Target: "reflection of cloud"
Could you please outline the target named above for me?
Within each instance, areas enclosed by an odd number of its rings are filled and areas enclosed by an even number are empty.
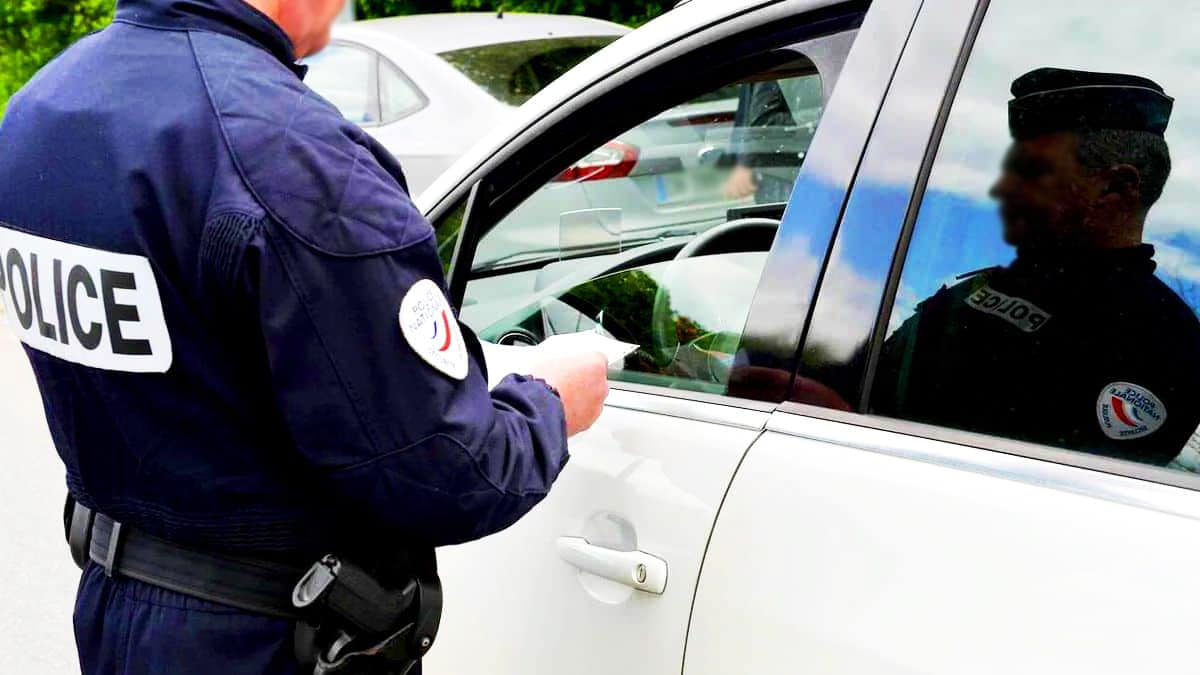
[[[923,300],[913,287],[903,283],[898,290],[887,330],[889,337],[901,324],[915,313],[917,304]]]
[[[819,345],[825,349],[830,357],[839,361],[846,360],[859,348],[862,337],[862,327],[874,322],[877,311],[879,284],[874,280],[856,273],[848,266],[838,273],[839,284],[822,286],[821,308],[830,313],[836,313],[832,321],[827,313],[823,320],[815,321],[811,328],[809,343]],[[832,265],[841,264],[836,261]]]
[[[843,249],[836,248],[826,271],[813,317],[809,326],[808,347],[819,346],[824,356],[837,360],[848,360],[860,347],[864,333],[874,322],[877,315],[879,295],[885,276],[862,269],[841,254]],[[785,250],[787,255],[798,261],[796,271],[807,278],[809,269],[816,275],[822,253],[814,252],[806,239],[791,241]],[[809,288],[798,284],[797,288]]]
[[[1099,13],[1093,0],[1012,0],[991,5],[973,50],[938,150],[913,247],[931,245],[939,251],[939,260],[926,255],[922,270],[905,269],[905,280],[889,328],[894,329],[914,305],[905,293],[926,297],[946,271],[933,269],[945,258],[957,258],[962,272],[975,266],[974,257],[982,264],[997,264],[998,232],[977,230],[948,252],[946,236],[959,223],[978,218],[995,208],[987,194],[1010,142],[1006,113],[1012,80],[1029,71],[1044,66],[1136,74],[1156,80],[1176,101],[1167,135],[1174,167],[1161,200],[1151,211],[1146,226],[1146,240],[1156,246],[1160,273],[1173,288],[1200,283],[1200,237],[1180,236],[1194,232],[1200,211],[1200,50],[1189,46],[1188,31],[1200,38],[1200,4],[1155,0],[1138,3],[1110,3]],[[952,211],[940,211],[933,198],[958,197],[961,207]],[[877,177],[903,187],[912,177],[900,171]],[[1169,17],[1176,31],[1165,40],[1162,17]],[[911,91],[908,96],[931,96],[937,93]]]
[[[1006,108],[1012,80],[1031,69],[1048,66],[1131,73],[1153,78],[1177,99],[1167,136],[1176,165],[1164,196],[1153,215],[1160,232],[1194,221],[1200,206],[1200,94],[1200,50],[1182,48],[1187,39],[1163,39],[1162,17],[1170,15],[1172,25],[1187,30],[1200,24],[1200,6],[1162,0],[1106,5],[1104,12],[1096,12],[1094,0],[1057,0],[1053,4],[1038,0],[1019,0],[991,5],[956,98],[930,184],[934,188],[983,200],[1009,143]]]
[[[1160,272],[1170,277],[1193,283],[1200,283],[1200,254],[1195,250],[1164,242],[1156,242],[1155,247],[1155,258]]]
[[[1200,89],[1200,51],[1181,48],[1187,39],[1163,40],[1162,17],[1170,15],[1172,25],[1187,29],[1200,24],[1200,7],[1164,0],[1106,5],[1103,12],[1096,12],[1094,0],[1056,0],[1053,4],[1038,0],[1019,0],[991,5],[967,68],[939,152],[938,188],[949,189],[956,183],[973,196],[982,196],[987,188],[980,183],[962,180],[959,174],[994,175],[1009,141],[1006,109],[1012,79],[1035,68],[1050,66],[1139,74],[1157,81],[1177,100],[1167,137],[1178,160],[1176,177],[1181,178],[1172,197],[1187,199],[1191,206],[1200,201],[1200,182],[1181,179],[1198,175],[1195,159],[1200,159],[1200,102],[1195,95]]]

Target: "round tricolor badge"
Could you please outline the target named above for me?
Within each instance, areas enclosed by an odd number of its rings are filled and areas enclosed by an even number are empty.
[[[468,354],[460,327],[444,294],[436,283],[428,279],[422,279],[412,286],[401,302],[399,320],[403,336],[420,357],[439,371],[455,379],[464,380],[468,372]]]
[[[1097,402],[1097,415],[1102,431],[1110,438],[1118,440],[1138,438],[1152,433],[1161,427],[1165,421],[1167,412],[1162,402],[1149,390],[1138,385],[1126,382],[1115,382],[1103,388]]]

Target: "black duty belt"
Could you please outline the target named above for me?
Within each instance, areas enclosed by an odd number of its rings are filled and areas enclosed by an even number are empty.
[[[116,574],[187,595],[251,612],[289,619],[304,619],[302,612],[292,605],[292,593],[296,583],[304,576],[308,568],[222,554],[218,555],[169,542],[123,525],[70,499],[67,514],[68,540],[75,563],[82,568],[89,559],[100,565],[110,577]]]
[[[164,540],[123,525],[68,498],[63,521],[73,559],[82,568],[92,560],[110,576],[118,575],[194,597],[259,614],[297,620],[296,644],[298,661],[317,675],[356,675],[360,673],[405,675],[432,646],[441,617],[441,586],[436,574],[406,575],[386,585],[355,563],[329,554],[309,567],[296,567],[277,562],[222,553],[211,553]]]

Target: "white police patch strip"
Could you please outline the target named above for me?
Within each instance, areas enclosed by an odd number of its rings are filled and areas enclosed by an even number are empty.
[[[403,336],[420,357],[439,371],[457,380],[465,379],[469,369],[468,355],[461,329],[445,296],[439,286],[429,279],[423,279],[414,284],[402,300],[399,312],[399,321]]]
[[[1161,401],[1149,390],[1138,385],[1126,382],[1115,382],[1103,387],[1096,405],[1097,417],[1104,434],[1110,438],[1118,440],[1137,438],[1151,434],[1162,426],[1167,416],[1167,410]]]
[[[0,227],[0,293],[9,325],[27,346],[71,362],[107,370],[144,373],[167,372],[174,355],[155,278],[146,257],[113,253],[39,237]]]
[[[1051,318],[1050,314],[1024,299],[999,292],[989,286],[984,285],[969,296],[966,300],[967,305],[982,312],[1001,318],[1025,332],[1034,332],[1041,328]]]

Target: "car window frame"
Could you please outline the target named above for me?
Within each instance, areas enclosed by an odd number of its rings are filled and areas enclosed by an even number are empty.
[[[968,22],[963,23],[959,34],[961,38],[949,80],[936,105],[936,115],[927,127],[909,130],[914,134],[927,133],[927,141],[921,151],[899,158],[911,174],[912,183],[904,204],[872,210],[872,218],[856,218],[848,212],[842,220],[834,246],[845,239],[851,229],[878,227],[879,220],[886,220],[897,227],[886,284],[878,300],[874,323],[868,336],[868,357],[861,375],[860,388],[849,412],[789,401],[779,407],[777,412],[850,424],[916,438],[942,442],[1045,462],[1081,470],[1103,473],[1200,492],[1200,475],[1066,448],[1037,444],[999,436],[871,414],[868,410],[871,389],[916,223],[946,126],[969,60],[992,0],[976,0]],[[960,0],[926,0],[913,30],[915,35],[927,24],[943,20],[945,4]],[[901,65],[902,72],[904,59],[927,60],[929,50],[937,48],[929,42],[913,40],[905,49]],[[877,202],[878,185],[856,184],[849,198]],[[889,90],[883,105],[886,111],[889,99],[902,97],[912,83],[898,79]],[[793,378],[803,377],[803,369],[798,362]],[[829,291],[824,279],[817,297]],[[871,134],[874,141],[879,133],[878,128]],[[964,458],[963,465],[973,463]]]
[[[696,73],[696,60],[709,63],[704,81],[709,84],[734,68],[745,68],[761,55],[806,41],[859,28],[866,13],[867,3],[849,2],[806,12],[786,12],[790,2],[772,5],[693,34],[652,54],[643,67],[620,82],[601,80],[540,122],[506,146],[503,156],[497,157],[428,211],[434,223],[463,204],[465,186],[470,184],[471,200],[463,219],[463,232],[457,240],[448,278],[453,305],[461,306],[475,249],[481,236],[531,193],[591,148],[678,101],[665,101],[650,94],[637,98],[642,105],[618,120],[605,110],[605,105],[630,100],[628,92],[640,86],[652,93],[658,89],[649,85],[673,67]],[[655,391],[673,397],[710,399],[715,395],[660,386],[613,381],[613,387]],[[910,23],[916,16],[913,0],[884,0],[873,5],[870,11],[905,16],[905,9],[911,9]],[[718,395],[720,401],[744,401],[756,409],[783,399]],[[856,164],[867,141],[864,133],[860,146],[840,149]],[[900,56],[899,48],[883,57],[883,66],[890,75]],[[576,138],[565,146],[552,132],[570,129]],[[721,57],[726,53],[756,53],[734,64]],[[857,109],[825,114],[861,114],[862,101]],[[866,107],[883,102],[882,90],[875,101],[867,101]],[[586,137],[577,134],[580,127],[592,130]],[[857,77],[855,73],[843,70],[840,77]],[[773,249],[767,259],[786,254]],[[580,124],[580,119],[595,120],[597,124]],[[765,292],[760,283],[755,296]],[[553,150],[540,157],[547,147]]]

